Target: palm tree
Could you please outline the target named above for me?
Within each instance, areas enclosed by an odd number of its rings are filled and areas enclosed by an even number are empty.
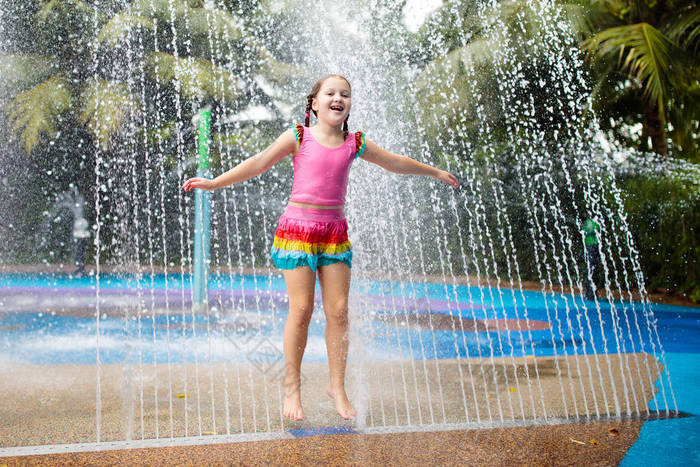
[[[492,130],[490,136],[499,140],[507,133],[497,78],[499,70],[508,69],[520,76],[520,83],[528,83],[527,90],[521,92],[532,97],[536,109],[556,109],[556,112],[537,112],[532,116],[544,132],[571,124],[571,107],[554,102],[550,89],[558,78],[553,75],[547,56],[548,49],[541,39],[545,28],[551,27],[551,21],[543,16],[536,3],[519,0],[501,1],[484,7],[478,0],[447,0],[441,9],[432,14],[418,32],[423,56],[420,61],[427,63],[414,83],[426,107],[447,117],[447,121],[439,123],[429,114],[423,123],[431,133],[434,126],[437,140],[444,139],[440,133],[459,121],[462,128],[478,128],[484,120]],[[530,116],[517,113],[509,118],[526,119]],[[466,77],[466,69],[473,71]]]
[[[641,120],[643,127],[640,145],[646,151],[649,138],[653,151],[667,158],[668,154],[667,136],[671,135],[671,140],[684,156],[693,159],[698,159],[698,122],[700,118],[700,69],[698,65],[698,53],[700,46],[700,9],[695,1],[681,0],[579,0],[574,2],[567,2],[566,6],[582,37],[582,46],[591,62],[596,68],[596,84],[594,88],[604,115],[610,115],[629,124]]]
[[[698,50],[700,46],[700,9],[695,1],[681,0],[560,0],[555,4],[566,10],[588,60],[593,81],[593,96],[601,126],[629,145],[647,150],[649,140],[654,151],[667,158],[669,137],[675,154],[691,160],[700,160],[699,134],[700,128],[700,69],[698,65]],[[482,33],[483,27],[475,13],[477,9],[471,0],[451,0],[430,18],[422,29],[425,60],[433,60],[438,69],[451,62],[454,71],[459,60],[481,61],[487,68],[500,44],[491,43]],[[523,65],[531,64],[542,32],[537,29],[549,26],[536,17],[532,2],[511,0],[498,2],[495,8],[488,8],[483,14],[487,22],[494,20],[507,29],[516,48],[514,52]],[[642,137],[628,136],[631,127],[642,124]],[[469,113],[469,103],[464,102],[465,112]]]
[[[37,145],[41,134],[54,138],[63,119],[70,118],[70,114],[76,107],[76,99],[84,81],[85,67],[88,59],[87,42],[81,31],[89,30],[91,6],[79,1],[51,1],[41,5],[35,2],[23,6],[21,2],[12,2],[5,5],[3,19],[12,33],[0,58],[1,86],[3,93],[0,103],[8,116],[13,135],[19,137],[27,154],[31,153]]]
[[[83,125],[103,150],[109,150],[120,132],[134,116],[146,121],[140,111],[152,105],[154,93],[171,92],[176,82],[183,101],[226,105],[227,110],[236,110],[257,99],[274,108],[273,102],[252,77],[259,72],[272,82],[284,82],[297,71],[277,61],[243,26],[243,21],[225,9],[201,6],[194,8],[186,0],[136,0],[119,10],[116,3],[110,8],[104,5],[98,11],[82,0],[49,0],[39,5],[27,27],[26,37],[15,46],[13,52],[0,55],[0,72],[4,94],[0,99],[9,119],[13,134],[19,138],[27,155],[35,151],[43,137],[53,139],[67,120]],[[144,102],[129,89],[129,75],[112,64],[119,62],[128,48],[142,55],[139,59],[144,60],[148,93]],[[7,6],[26,11],[21,2]],[[96,45],[93,40],[94,22],[98,28]],[[164,108],[162,114],[174,117],[175,113]],[[189,115],[182,115],[182,121],[189,121]],[[211,41],[216,43],[217,51],[212,50]],[[38,34],[34,41],[30,40],[32,33]]]

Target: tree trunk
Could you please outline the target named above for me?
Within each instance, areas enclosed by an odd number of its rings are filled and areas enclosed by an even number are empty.
[[[665,125],[662,124],[657,105],[655,104],[646,104],[646,116],[643,133],[647,134],[651,138],[652,148],[653,151],[663,156],[667,161],[668,151],[666,137],[666,130]]]

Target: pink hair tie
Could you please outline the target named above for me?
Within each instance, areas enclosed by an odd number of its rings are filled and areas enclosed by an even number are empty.
[[[311,116],[309,115],[311,114],[307,113],[304,115],[308,118]]]

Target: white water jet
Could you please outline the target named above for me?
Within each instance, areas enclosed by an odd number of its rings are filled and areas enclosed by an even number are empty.
[[[255,367],[248,354],[268,338],[281,349],[281,336],[269,331],[285,318],[286,303],[275,300],[281,284],[269,261],[270,241],[290,185],[291,167],[287,159],[261,177],[220,191],[212,200],[213,242],[210,283],[224,283],[226,289],[201,310],[192,302],[193,206],[178,187],[192,169],[193,147],[188,118],[212,100],[216,134],[212,144],[212,172],[221,173],[263,147],[277,132],[302,119],[303,96],[318,75],[336,71],[350,78],[355,99],[350,125],[386,148],[453,171],[463,184],[458,192],[425,180],[388,174],[358,159],[351,175],[347,211],[355,254],[353,277],[359,284],[371,277],[385,280],[351,289],[351,351],[347,383],[357,409],[356,428],[399,425],[502,424],[524,420],[548,421],[558,404],[567,418],[635,415],[649,410],[644,395],[654,387],[654,371],[641,353],[648,350],[663,362],[663,352],[608,155],[593,143],[595,119],[586,126],[578,122],[589,105],[579,52],[569,54],[572,66],[564,64],[572,40],[549,1],[536,2],[533,7],[546,22],[547,44],[539,52],[561,84],[551,89],[559,108],[540,109],[531,94],[504,23],[497,21],[486,29],[502,46],[492,54],[497,63],[498,98],[475,85],[463,94],[463,82],[478,83],[477,63],[443,50],[449,79],[432,81],[429,88],[445,87],[438,99],[421,99],[420,81],[434,70],[406,52],[412,45],[400,32],[400,15],[371,2],[348,16],[337,13],[350,7],[334,2],[311,0],[294,4],[319,13],[312,20],[291,7],[284,9],[289,21],[273,31],[297,42],[274,50],[264,19],[252,21],[243,10],[223,19],[224,1],[208,2],[197,12],[175,0],[146,0],[139,13],[154,21],[138,23],[113,53],[124,52],[124,62],[105,63],[97,33],[101,30],[100,3],[93,5],[90,74],[95,80],[124,76],[130,98],[141,105],[132,108],[115,158],[95,138],[94,151],[96,441],[103,440],[102,388],[104,341],[103,266],[114,266],[122,275],[135,277],[136,307],[124,301],[122,332],[129,357],[123,361],[125,438],[131,439],[136,409],[131,402],[138,383],[140,439],[164,437],[159,420],[167,396],[168,437],[282,430],[295,426],[282,418],[282,380]],[[587,303],[580,292],[586,273],[578,259],[580,222],[591,215],[602,221],[600,252],[607,298],[619,290],[625,302],[609,299]],[[486,117],[495,108],[502,114],[513,176],[520,185],[529,232],[515,231],[525,223],[514,217],[498,134]],[[218,346],[232,329],[222,322],[242,318],[246,345],[234,346],[241,355],[221,360]],[[558,401],[545,394],[540,364],[543,356],[552,357]],[[255,122],[235,116],[264,102],[274,119]],[[545,128],[536,116],[563,114],[573,107],[571,121]],[[431,147],[432,129],[416,126],[430,117],[446,129],[443,138]],[[539,283],[541,305],[526,300],[525,277]],[[212,73],[197,75],[197,53],[211,57]],[[466,114],[448,103],[467,101],[478,124],[469,128]],[[662,385],[661,396],[667,412],[676,408],[675,397]],[[537,332],[531,325],[537,312],[545,316],[551,328]],[[484,20],[498,2],[482,2],[476,16]],[[272,79],[274,65],[291,74],[286,82]],[[160,67],[171,67],[171,78],[153,78]],[[230,98],[231,77],[235,77],[241,97]],[[479,329],[479,323],[492,321],[505,327]],[[642,304],[631,301],[634,287],[642,292]],[[580,168],[568,163],[570,154],[580,155]],[[181,408],[174,393],[179,384],[184,394]],[[196,410],[196,431],[190,427],[190,410]],[[199,86],[202,96],[191,97],[192,82]],[[207,40],[194,40],[203,23]],[[553,131],[557,144],[541,146]],[[460,45],[470,44],[470,33],[463,33]],[[302,388],[326,384],[314,378]],[[601,368],[597,354],[602,351],[606,368]],[[624,354],[614,365],[610,353]],[[137,347],[137,368],[130,356]],[[439,325],[447,315],[450,327]],[[609,318],[613,332],[603,327]]]

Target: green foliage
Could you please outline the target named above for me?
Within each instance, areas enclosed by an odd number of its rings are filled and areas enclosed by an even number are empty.
[[[79,117],[81,123],[85,124],[103,151],[109,150],[112,137],[125,125],[129,116],[136,113],[139,103],[129,91],[125,84],[111,81],[97,80],[88,83],[81,96],[83,103]]]
[[[537,17],[536,3],[517,1],[499,2],[481,12],[460,8],[469,1],[452,1],[432,16],[420,32],[425,54],[433,59],[415,79],[416,97],[425,113],[419,116],[431,150],[439,162],[454,166],[469,161],[472,178],[488,188],[491,180],[499,180],[506,202],[504,210],[513,226],[513,239],[523,278],[538,279],[529,232],[532,214],[525,208],[531,204],[518,181],[540,177],[541,168],[533,161],[534,172],[519,173],[512,154],[524,149],[536,161],[531,149],[518,147],[528,136],[518,133],[518,118],[537,119],[536,127],[542,131],[541,146],[548,151],[558,151],[554,129],[587,122],[554,101],[556,85],[546,53],[545,33],[565,28],[549,24]],[[619,147],[640,147],[640,136],[628,130],[642,123],[649,127],[650,103],[656,103],[667,122],[674,153],[690,159],[697,157],[698,113],[700,102],[697,61],[698,15],[694,2],[588,1],[560,3],[580,34],[579,43],[589,51],[596,115],[604,130],[614,129]],[[652,161],[653,172],[638,171],[624,177],[623,186],[627,192],[626,207],[648,287],[678,290],[700,300],[700,234],[700,182],[662,169],[663,157]],[[540,110],[533,116],[514,114],[505,123],[496,79],[505,69],[530,84],[519,89],[517,95],[532,100],[534,108]],[[566,228],[578,229],[572,207],[583,202],[563,189],[547,202],[561,202]],[[546,173],[557,179],[556,186],[566,187],[562,169],[555,167]],[[495,232],[499,225],[494,212],[488,212],[484,226]],[[576,167],[576,155],[564,155],[567,166]],[[501,269],[507,258],[497,251],[495,260]],[[508,40],[494,40],[489,31],[495,30]],[[580,245],[574,245],[574,256],[584,258]],[[552,232],[560,227],[553,222],[543,227]],[[659,15],[655,24],[639,19]],[[576,94],[590,92],[585,82]],[[484,173],[483,168],[489,165],[498,173]],[[496,205],[497,199],[485,199],[486,206]],[[540,120],[540,114],[554,118],[548,121]],[[509,61],[502,60],[506,45]],[[492,162],[485,162],[485,147]],[[448,30],[445,34],[433,34],[435,30]],[[446,145],[457,150],[445,152]],[[554,113],[543,112],[552,106]],[[454,25],[466,25],[464,31]]]
[[[204,38],[211,37],[221,38],[225,40],[240,40],[246,37],[240,21],[229,12],[219,9],[190,8],[183,11],[183,14],[188,14],[188,29],[190,34]]]
[[[480,20],[474,13],[479,6],[479,0],[465,0],[457,1],[451,0],[445,2],[442,7],[429,16],[421,27],[418,33],[418,42],[425,59],[433,60],[445,52],[454,50],[464,45],[465,41],[465,36],[478,35],[482,28]]]
[[[559,2],[567,12],[587,54],[594,82],[594,102],[603,127],[617,139],[642,150],[647,150],[649,138],[654,151],[665,156],[670,152],[674,156],[700,162],[700,147],[697,136],[700,117],[700,100],[698,96],[698,84],[700,77],[697,55],[700,45],[700,9],[696,1],[678,0],[659,1],[627,0],[568,0]],[[630,135],[628,128],[642,123],[643,129],[640,135]]]
[[[221,55],[237,58],[231,52],[247,45],[253,53],[259,50],[251,36],[245,34],[240,20],[230,12],[216,8],[193,8],[184,1],[173,1],[175,2],[142,0],[131,3],[121,12],[111,17],[101,29],[97,37],[100,42],[111,47],[116,47],[121,44],[128,45],[137,32],[145,33],[149,41],[153,42],[159,37],[159,49],[175,53],[174,47],[178,48],[178,55],[183,55],[183,51],[189,47],[192,55],[209,60],[215,58],[210,42],[215,41]]]
[[[540,11],[542,4],[518,1],[500,2],[481,9],[461,10],[458,1],[451,1],[443,9],[453,15],[456,10],[460,16],[455,22],[468,25],[474,30],[454,32],[454,37],[460,37],[462,41],[451,40],[448,45],[455,48],[438,54],[436,58],[424,68],[414,81],[416,92],[425,109],[421,125],[425,129],[433,151],[439,149],[440,141],[460,139],[470,146],[495,145],[516,141],[528,142],[524,135],[516,135],[519,129],[535,123],[547,141],[555,141],[558,135],[576,125],[586,123],[582,117],[585,107],[578,104],[569,105],[561,100],[561,81],[551,63],[554,57],[563,62],[563,68],[577,65],[565,51],[554,50],[548,40],[557,34],[562,43],[566,43],[555,23],[556,10]],[[583,95],[587,90],[582,82],[571,82],[566,93]],[[507,97],[501,91],[503,77],[509,77],[509,86],[516,86]],[[430,20],[420,33],[430,38]],[[445,21],[439,10],[434,16],[442,25]],[[458,137],[452,136],[457,128]],[[485,137],[490,141],[479,141]]]
[[[696,54],[700,51],[700,8],[691,9],[687,7],[693,2],[688,2],[689,4],[683,9],[682,14],[676,16],[675,20],[669,21],[666,26],[667,36],[682,48],[686,49]]]
[[[622,181],[622,186],[626,193],[625,207],[629,217],[630,227],[640,255],[641,265],[646,277],[649,289],[660,289],[675,290],[687,295],[692,300],[700,304],[700,179],[694,182],[661,174],[645,175],[631,176]]]
[[[489,73],[479,73],[476,78],[468,79],[465,75],[465,65],[480,68],[486,67],[484,53],[489,47],[489,41],[485,39],[470,43],[469,46],[454,50],[430,64],[414,81],[417,100],[423,103],[420,125],[430,137],[430,140],[435,142],[444,140],[453,129],[459,127],[477,127],[483,119],[494,122],[498,117],[497,112],[485,114],[478,112],[474,89],[496,89],[485,85],[489,80]]]
[[[15,95],[20,92],[45,80],[59,71],[55,63],[51,60],[44,56],[33,54],[9,54],[5,55],[0,55],[0,87],[6,95]]]
[[[666,114],[665,104],[668,100],[675,76],[669,73],[672,62],[680,60],[683,51],[670,40],[659,30],[646,23],[626,25],[606,29],[583,42],[583,48],[590,52],[596,53],[600,59],[615,61],[619,71],[632,77],[643,86],[642,95],[645,100],[655,103],[662,117]]]
[[[55,194],[76,187],[87,200],[95,199],[95,190],[100,189],[101,240],[103,247],[101,261],[125,260],[123,248],[133,247],[133,238],[125,242],[121,236],[127,223],[144,238],[147,221],[135,222],[125,210],[127,206],[143,206],[150,193],[150,203],[159,203],[163,192],[164,213],[175,212],[183,195],[178,182],[184,171],[191,176],[196,162],[196,136],[188,122],[203,104],[212,106],[212,138],[216,141],[210,157],[220,167],[250,155],[253,143],[271,141],[267,131],[244,138],[228,137],[247,125],[229,118],[247,105],[265,105],[280,116],[269,87],[261,88],[257,82],[261,74],[269,84],[287,83],[304,73],[280,59],[273,35],[258,37],[268,19],[258,17],[257,2],[242,1],[226,2],[227,7],[210,8],[212,2],[176,0],[101,1],[98,9],[91,2],[76,0],[21,1],[9,0],[3,5],[3,25],[7,26],[0,63],[0,135],[5,136],[2,150],[13,156],[5,168],[21,166],[23,170],[1,175],[13,182],[2,186],[3,212],[12,213],[12,225],[6,228],[11,246],[3,249],[3,261],[56,261],[70,257],[70,230],[66,215],[56,233],[41,229]],[[154,244],[166,243],[167,252],[153,252],[155,262],[178,261],[181,254],[178,228],[152,229]],[[94,203],[87,203],[85,215],[91,222],[95,221]],[[22,152],[10,141],[11,137],[21,142]],[[19,164],[23,152],[32,157]],[[101,187],[94,186],[99,174]],[[118,218],[122,225],[110,222]]]
[[[243,87],[243,83],[225,68],[217,66],[205,60],[191,57],[182,57],[178,58],[170,54],[160,52],[150,54],[148,60],[148,66],[151,71],[151,76],[161,85],[171,84],[175,79],[183,97],[188,100],[204,101],[213,100],[224,100],[229,106],[233,107],[237,101],[239,90]]]
[[[136,132],[138,139],[144,147],[155,147],[165,141],[173,137],[176,131],[175,126],[176,126],[174,121],[167,121],[162,124],[161,127],[155,127],[155,125],[144,127],[139,127]]]
[[[154,24],[151,19],[128,13],[120,13],[113,16],[99,32],[97,37],[98,41],[112,47],[118,46],[121,41],[127,39],[134,29],[154,30]]]
[[[43,22],[49,22],[53,20],[57,17],[63,17],[69,15],[83,14],[84,15],[89,16],[93,14],[93,8],[88,3],[78,0],[48,0],[43,5],[37,14],[37,19]]]
[[[16,95],[7,108],[8,116],[15,134],[19,133],[21,141],[27,154],[31,154],[34,149],[38,144],[42,135],[49,138],[55,137],[57,122],[72,106],[72,97],[70,89],[65,80],[65,76],[58,74],[31,88]]]
[[[162,99],[177,92],[186,105],[180,106],[186,113],[206,102],[223,107],[226,113],[248,105],[253,97],[266,96],[253,79],[256,73],[264,73],[272,83],[285,83],[303,74],[299,69],[277,60],[244,26],[246,19],[220,8],[204,8],[203,2],[159,0],[138,0],[124,5],[116,2],[96,11],[89,3],[78,0],[48,0],[29,13],[33,21],[25,26],[34,28],[39,32],[35,38],[42,43],[38,53],[22,53],[25,45],[10,46],[5,50],[18,52],[0,56],[1,83],[6,94],[0,101],[12,123],[13,135],[21,140],[28,154],[40,143],[40,135],[55,133],[60,123],[75,117],[74,124],[84,125],[103,150],[108,150],[113,139],[123,130],[131,115],[147,126],[155,125],[146,116],[155,99],[161,99],[162,113],[169,120],[174,113],[175,100]],[[143,98],[125,81],[124,68],[134,66],[135,61],[146,60],[147,73]],[[14,22],[26,21],[24,8],[14,7],[10,11],[18,16]],[[90,39],[96,20],[98,29],[96,43]],[[269,105],[272,99],[261,97]],[[191,118],[187,115],[182,115],[184,122]],[[251,68],[256,62],[259,69]]]
[[[52,0],[38,3],[44,3],[33,17],[33,22],[29,25],[35,34],[33,38],[36,48],[33,52],[42,54],[51,59],[54,63],[61,65],[66,73],[74,68],[65,66],[69,62],[76,64],[84,62],[90,51],[90,44],[96,18],[99,25],[104,21],[104,6],[97,11],[89,3],[78,0]]]
[[[286,86],[291,83],[304,79],[311,81],[312,75],[309,70],[304,69],[298,66],[278,60],[267,50],[261,48],[260,55],[260,60],[259,64],[262,75],[268,82],[281,86]]]

